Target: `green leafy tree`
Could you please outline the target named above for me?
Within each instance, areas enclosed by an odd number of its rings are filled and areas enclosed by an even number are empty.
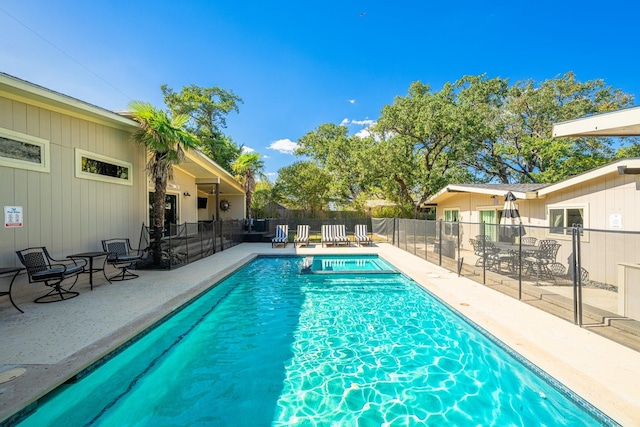
[[[327,170],[318,166],[314,161],[300,161],[279,170],[274,190],[277,199],[293,209],[301,209],[314,212],[324,210],[331,200],[329,188],[331,177]]]
[[[156,108],[150,104],[134,101],[129,106],[132,116],[140,125],[139,129],[131,136],[136,143],[144,145],[149,153],[147,168],[154,183],[154,196],[152,212],[153,218],[151,248],[154,264],[159,267],[161,263],[161,249],[160,245],[164,227],[165,202],[167,182],[173,175],[173,166],[180,163],[184,156],[184,150],[198,147],[199,143],[198,139],[185,130],[185,125],[189,117],[185,115],[175,115],[171,117],[164,111]]]
[[[573,73],[567,73],[557,78],[546,80],[539,84],[529,80],[518,82],[497,96],[504,98],[493,107],[501,110],[501,116],[489,112],[487,116],[495,131],[488,136],[484,147],[474,146],[475,157],[468,157],[467,165],[481,172],[486,180],[496,179],[500,182],[554,182],[606,163],[613,157],[612,139],[602,137],[552,138],[552,124],[596,113],[616,110],[631,104],[633,100],[631,96],[609,86],[601,79],[579,82]]]
[[[346,202],[355,202],[361,193],[366,190],[367,183],[365,179],[366,173],[365,159],[367,154],[368,140],[359,136],[348,136],[348,130],[345,126],[330,124],[321,124],[315,131],[308,133],[298,140],[298,147],[295,155],[305,155],[315,160],[328,171],[332,178],[329,189],[331,194],[339,201]]]
[[[230,164],[242,153],[242,147],[238,146],[232,139],[224,134],[223,130],[226,126],[226,116],[230,113],[239,111],[238,104],[242,103],[242,99],[230,91],[217,87],[200,87],[195,85],[185,86],[180,92],[176,92],[162,84],[161,89],[164,96],[164,101],[174,115],[186,114],[190,117],[186,129],[198,137],[202,143],[202,151],[229,172],[233,172]]]
[[[451,180],[453,176],[465,175],[465,171],[458,168],[458,163],[463,153],[462,149],[465,145],[465,128],[467,119],[457,107],[454,86],[447,83],[439,92],[433,92],[430,87],[419,82],[414,82],[410,87],[407,96],[397,97],[392,104],[384,107],[380,118],[373,129],[375,133],[374,143],[369,147],[369,172],[383,190],[386,198],[405,206],[411,206],[416,210],[429,197]]]
[[[264,162],[260,159],[260,155],[255,152],[241,154],[231,165],[233,171],[245,190],[246,206],[247,217],[249,224],[249,233],[251,230],[252,208],[252,197],[255,190],[255,179],[256,175],[262,176],[264,167]]]
[[[266,177],[262,177],[260,180],[256,181],[255,190],[253,193],[252,202],[252,211],[256,218],[263,218],[274,217],[276,213],[272,211],[276,200],[274,193],[274,186]]]

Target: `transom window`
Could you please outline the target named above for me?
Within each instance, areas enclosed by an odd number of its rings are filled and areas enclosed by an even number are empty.
[[[22,169],[33,170],[43,172],[49,172],[49,141],[44,139],[2,128],[0,128],[0,166],[4,166]]]
[[[81,178],[109,182],[127,185],[132,185],[132,164],[127,162],[90,152],[76,148],[75,152],[76,162],[76,177]]]

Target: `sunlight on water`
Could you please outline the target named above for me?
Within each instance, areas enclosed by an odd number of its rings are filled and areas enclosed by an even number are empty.
[[[301,274],[302,258],[258,258],[78,382],[61,388],[41,403],[37,412],[23,422],[24,426],[62,425],[139,426],[208,425],[215,426],[356,426],[463,425],[575,426],[601,425],[595,418],[525,367],[402,275],[323,275]]]

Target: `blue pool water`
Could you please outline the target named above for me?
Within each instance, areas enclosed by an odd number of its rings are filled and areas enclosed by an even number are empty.
[[[575,426],[615,424],[600,413],[586,409],[547,382],[412,281],[399,274],[346,274],[318,275],[302,273],[303,258],[258,258],[74,384],[63,386],[40,403],[38,411],[21,423],[25,426],[188,426],[403,426],[408,425]]]

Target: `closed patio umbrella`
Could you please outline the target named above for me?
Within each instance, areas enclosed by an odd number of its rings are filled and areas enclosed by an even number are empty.
[[[526,235],[526,232],[523,225],[515,202],[516,198],[510,190],[505,196],[505,203],[500,223],[499,232],[501,236],[510,237]]]

